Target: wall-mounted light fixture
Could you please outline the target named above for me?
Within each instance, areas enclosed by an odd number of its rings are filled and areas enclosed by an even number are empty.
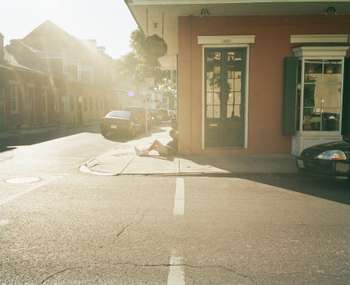
[[[201,17],[210,16],[210,13],[208,9],[206,8],[202,8],[200,12],[200,15]]]
[[[336,15],[336,8],[332,6],[330,6],[326,9],[325,14],[328,16],[332,16]]]

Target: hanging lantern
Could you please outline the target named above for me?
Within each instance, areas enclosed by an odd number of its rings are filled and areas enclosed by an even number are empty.
[[[167,51],[167,45],[163,38],[159,37],[159,36],[155,34],[151,36],[150,36],[145,39],[145,46],[149,54],[155,57],[155,58],[159,58],[165,55]]]

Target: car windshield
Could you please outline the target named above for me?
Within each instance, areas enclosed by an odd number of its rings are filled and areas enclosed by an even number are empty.
[[[120,118],[129,119],[131,115],[131,112],[129,111],[112,111],[108,113],[106,117],[113,118]]]

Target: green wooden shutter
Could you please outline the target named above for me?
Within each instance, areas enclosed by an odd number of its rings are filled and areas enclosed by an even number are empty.
[[[283,105],[282,112],[283,110],[282,119],[282,133],[287,136],[295,134],[297,127],[297,92],[298,68],[299,60],[295,57],[288,57],[284,59],[284,76]]]
[[[342,135],[345,136],[350,137],[350,58],[348,57],[349,58],[345,58],[344,73],[343,97],[343,101],[342,120]]]

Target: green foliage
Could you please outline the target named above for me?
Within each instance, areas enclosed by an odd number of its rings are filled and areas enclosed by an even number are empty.
[[[132,74],[135,80],[144,81],[146,78],[151,77],[155,78],[156,82],[160,81],[163,77],[165,75],[160,68],[159,57],[165,55],[167,48],[165,43],[163,39],[156,35],[146,37],[144,33],[140,30],[136,30],[131,34],[130,43],[133,51],[122,59],[125,62],[124,67],[129,69],[129,74]]]
[[[116,76],[118,79],[121,88],[130,89],[135,89],[142,88],[143,83],[145,82],[147,78],[154,78],[156,86],[155,85],[155,90],[165,92],[170,95],[174,93],[173,88],[169,82],[169,72],[162,70],[158,59],[166,54],[167,48],[166,43],[159,36],[155,35],[148,37],[140,30],[135,30],[131,35],[130,40],[130,44],[132,51],[119,59],[115,63]]]

